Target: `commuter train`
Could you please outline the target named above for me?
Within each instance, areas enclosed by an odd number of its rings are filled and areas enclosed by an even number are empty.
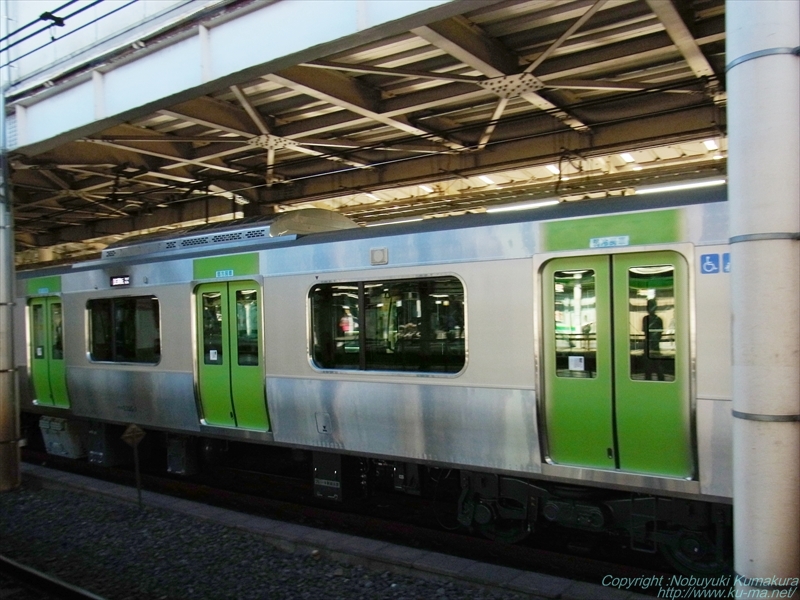
[[[97,463],[111,459],[113,445],[105,433],[132,423],[167,440],[170,470],[191,471],[197,447],[240,442],[293,449],[312,457],[315,495],[340,500],[350,468],[365,487],[378,468],[391,470],[394,489],[415,494],[445,473],[460,483],[455,520],[494,538],[513,541],[550,524],[623,537],[634,550],[662,551],[678,569],[707,573],[719,571],[730,557],[732,497],[728,211],[725,185],[710,185],[600,201],[563,203],[550,207],[303,234],[303,212],[293,213],[294,224],[256,222],[122,243],[104,250],[100,259],[66,267],[18,273],[15,349],[22,415],[38,423],[50,453],[79,456],[83,444]]]

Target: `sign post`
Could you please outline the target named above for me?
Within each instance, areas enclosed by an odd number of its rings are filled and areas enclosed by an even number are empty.
[[[134,462],[138,502],[139,508],[142,509],[141,482],[138,446],[147,433],[135,424],[130,424],[120,438],[134,449]]]

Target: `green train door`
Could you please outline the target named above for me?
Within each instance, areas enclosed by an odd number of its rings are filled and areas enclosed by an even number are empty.
[[[684,258],[673,251],[563,258],[546,263],[543,273],[543,306],[545,413],[549,457],[553,463],[685,478],[694,475],[690,410],[688,271]]]
[[[53,296],[34,298],[29,301],[30,319],[30,338],[31,374],[37,404],[66,408],[70,406],[67,390],[63,337],[63,315],[61,298]]]
[[[260,331],[261,317],[259,302],[260,289],[254,280],[203,284],[196,287],[198,356],[198,387],[204,420],[207,424],[268,431],[270,427],[264,389],[263,351]]]

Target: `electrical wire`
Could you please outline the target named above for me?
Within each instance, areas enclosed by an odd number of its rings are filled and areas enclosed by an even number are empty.
[[[21,27],[20,27],[13,31],[0,38],[0,43],[1,43],[25,30],[41,21],[43,17],[39,16],[36,20],[32,21]],[[71,0],[53,10],[48,12],[52,15],[75,3],[80,0]]]
[[[11,43],[0,49],[0,53],[7,51],[11,48],[27,40],[32,38],[41,33],[48,31],[52,28],[53,24],[52,23],[32,33],[31,33],[24,37]],[[59,18],[63,22],[70,18],[87,10],[104,1],[105,0],[95,0],[95,1],[63,17]],[[58,39],[61,39],[70,34],[68,33]],[[92,23],[97,21],[99,18],[92,22]],[[43,20],[41,16],[39,20]],[[108,15],[103,15],[101,18]],[[11,64],[10,62],[7,64]]]
[[[65,34],[59,38],[55,38],[22,55],[15,58],[1,65],[0,68],[6,67],[38,51],[55,42],[63,39],[111,15],[124,9],[139,1],[137,0],[130,0],[130,1],[105,14],[100,16]],[[70,16],[77,14],[90,7],[99,4],[105,0],[97,0],[86,7],[77,11]],[[45,31],[48,27],[35,33],[41,33],[41,31]],[[0,54],[2,53],[4,49],[0,49]],[[64,19],[69,18],[64,16]]]

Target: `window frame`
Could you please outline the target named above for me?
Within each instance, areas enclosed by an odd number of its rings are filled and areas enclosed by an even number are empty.
[[[554,330],[553,351],[554,377],[565,379],[596,379],[598,375],[597,364],[597,356],[598,352],[596,324],[597,320],[597,298],[596,294],[598,273],[594,269],[588,268],[583,271],[591,277],[591,309],[594,319],[587,324],[595,327],[593,332],[591,328],[587,331],[581,329],[581,333],[559,333],[557,316],[558,312],[566,313],[566,311],[557,311],[559,304],[565,302],[564,298],[559,298],[559,293],[565,294],[563,289],[560,293],[557,286],[565,283],[557,281],[558,275],[562,273],[561,279],[569,279],[564,275],[577,272],[579,270],[566,270],[554,271],[552,281],[552,288],[554,312],[550,317],[553,321]],[[584,369],[578,370],[557,368],[560,359],[566,356],[568,361],[574,356],[580,356],[582,365],[590,353],[592,369]],[[572,346],[573,341],[585,342],[585,351],[581,352],[581,348]],[[559,341],[566,341],[569,345],[567,349],[559,350]],[[583,281],[571,288],[572,293],[578,284],[583,286]],[[579,323],[577,327],[583,327]],[[573,315],[575,311],[573,306]]]
[[[385,277],[379,276],[316,281],[307,288],[306,297],[307,328],[306,351],[309,366],[318,373],[355,374],[362,376],[389,375],[395,376],[418,377],[454,378],[463,375],[469,365],[468,302],[467,286],[463,278],[452,272],[428,273],[422,275]],[[464,357],[462,366],[456,371],[380,369],[369,368],[366,349],[362,343],[368,328],[363,321],[359,329],[359,361],[353,368],[339,367],[323,367],[316,363],[314,353],[314,320],[312,296],[315,289],[321,286],[352,286],[358,289],[359,320],[366,319],[365,305],[369,302],[365,291],[368,285],[379,283],[386,284],[431,281],[446,278],[452,278],[458,282],[462,289]]]
[[[93,364],[124,365],[150,367],[159,365],[163,359],[162,312],[160,299],[154,294],[145,294],[135,296],[131,295],[111,296],[88,298],[85,303],[86,327],[86,356],[88,361]],[[123,301],[137,301],[146,300],[155,301],[157,308],[157,318],[155,322],[157,328],[158,352],[154,351],[155,361],[116,360],[116,353],[115,332],[116,328],[115,315],[115,303]],[[110,345],[110,359],[96,359],[93,355],[93,309],[91,305],[95,302],[109,302],[110,318],[108,322],[111,328]]]

